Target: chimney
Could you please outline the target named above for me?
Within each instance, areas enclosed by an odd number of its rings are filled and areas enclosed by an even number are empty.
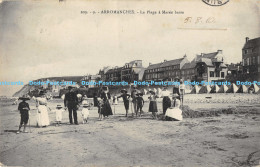
[[[165,62],[167,62],[166,58],[164,61]]]
[[[246,44],[249,40],[249,37],[246,37]]]
[[[149,62],[149,66],[153,64]]]
[[[186,54],[182,57],[185,58],[187,57]]]
[[[216,51],[220,54],[222,54],[222,50],[218,50]]]
[[[204,53],[201,53],[201,56],[204,56]]]

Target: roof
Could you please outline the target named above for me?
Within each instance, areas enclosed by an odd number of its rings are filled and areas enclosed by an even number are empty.
[[[183,69],[188,69],[195,68],[196,64],[196,63],[197,62],[193,61],[189,63],[185,63],[182,68]]]
[[[179,58],[181,59],[176,59],[168,61],[163,62],[161,66],[159,67],[165,67],[169,66],[176,65],[180,64],[181,62],[184,58]]]
[[[117,67],[119,68],[109,69],[105,74],[111,73],[118,72],[120,72],[122,68],[122,67]]]
[[[143,60],[134,60],[128,63],[124,63],[127,64],[130,66],[128,67],[133,67],[135,63],[142,61]]]
[[[213,52],[211,53],[207,53],[202,56],[204,58],[212,59],[216,57],[217,54],[218,56],[218,52]]]
[[[156,64],[152,64],[147,67],[147,70],[152,69],[159,68],[160,67],[162,63],[158,63]]]
[[[213,66],[212,61],[211,59],[207,58],[200,58],[196,61],[199,62],[203,62],[208,66]]]
[[[162,63],[152,64],[147,67],[147,70],[152,69],[163,67],[169,67],[167,66],[177,65],[181,63],[184,58],[179,58],[181,59],[177,59],[161,62]]]
[[[243,48],[244,49],[252,48],[259,47],[260,47],[260,37],[257,38],[248,40],[245,44]]]

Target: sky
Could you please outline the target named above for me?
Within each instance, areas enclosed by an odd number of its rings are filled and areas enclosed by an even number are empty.
[[[207,5],[200,0],[168,1],[129,0],[121,1],[114,0],[100,1],[67,0],[60,2],[57,0],[35,0],[19,1],[12,0],[8,1],[0,1],[0,82],[7,81],[21,81],[26,84],[31,80],[47,77],[62,76],[74,76],[90,74],[95,74],[105,66],[122,66],[126,63],[138,59],[143,60],[143,64],[146,68],[149,63],[158,63],[164,60],[170,60],[180,58],[186,54],[190,62],[197,54],[215,52],[220,49],[223,53],[225,59],[225,63],[236,63],[241,61],[242,55],[242,48],[245,42],[245,37],[254,38],[260,37],[260,2],[257,0],[233,0],[222,6],[214,7]],[[109,14],[105,15],[97,14],[81,14],[81,11],[93,11],[124,9],[139,11],[155,11],[162,10],[183,11],[185,14],[161,15],[142,14],[126,15]],[[6,86],[0,85],[0,95],[11,95],[21,88],[21,86]],[[204,21],[210,17],[214,17],[215,22],[210,24]],[[203,22],[195,24],[196,17],[202,17]],[[184,23],[185,18],[192,17],[191,23]]]

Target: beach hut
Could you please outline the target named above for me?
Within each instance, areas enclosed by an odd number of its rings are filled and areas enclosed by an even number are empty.
[[[248,90],[252,89],[253,91],[253,93],[258,93],[259,91],[259,87],[255,84],[251,85],[248,89]]]
[[[219,90],[220,89],[218,85],[214,85],[211,90],[210,93],[217,93]]]
[[[238,90],[237,93],[248,93],[248,89],[245,85],[241,85]]]
[[[204,85],[204,87],[203,85],[199,91],[199,93],[202,93],[200,94],[205,93],[210,93],[211,89],[210,85]]]
[[[218,93],[226,93],[228,89],[228,86],[226,85],[222,85],[219,90]]]
[[[228,89],[226,93],[237,93],[238,89],[238,87],[233,83],[232,83],[229,89]]]
[[[195,85],[192,89],[190,93],[193,94],[198,94],[200,89],[201,88],[197,85]]]

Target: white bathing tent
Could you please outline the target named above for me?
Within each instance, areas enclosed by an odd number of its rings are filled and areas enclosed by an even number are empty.
[[[226,85],[221,85],[220,89],[219,89],[218,93],[226,93],[228,89],[228,86]]]
[[[227,93],[237,93],[238,89],[238,88],[233,82],[227,91]]]

